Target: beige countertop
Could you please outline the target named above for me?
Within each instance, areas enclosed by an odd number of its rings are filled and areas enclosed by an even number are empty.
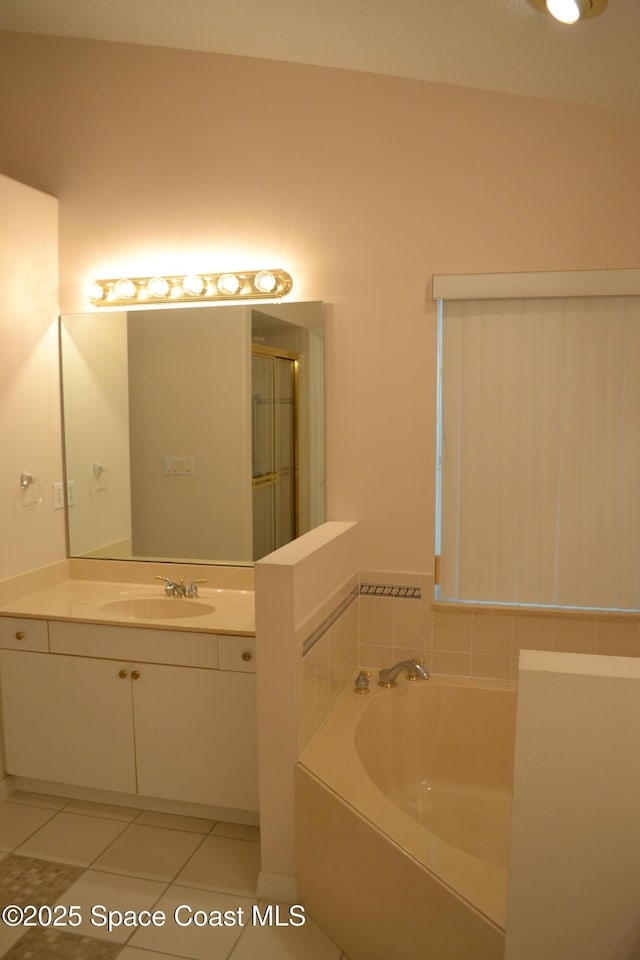
[[[0,605],[0,616],[15,616],[56,620],[69,620],[170,630],[246,635],[255,635],[254,591],[250,590],[201,587],[197,599],[171,597],[164,595],[162,583],[154,584],[74,579],[66,579],[60,582],[13,599],[4,597]]]

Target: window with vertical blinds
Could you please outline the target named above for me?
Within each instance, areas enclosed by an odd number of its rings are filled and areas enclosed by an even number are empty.
[[[437,551],[440,555],[439,600],[638,611],[640,602],[640,295],[439,301],[439,423]]]

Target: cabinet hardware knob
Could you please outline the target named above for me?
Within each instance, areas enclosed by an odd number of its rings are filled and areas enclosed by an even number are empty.
[[[250,651],[244,651],[241,656],[242,656],[243,661],[249,662],[252,658],[252,652]]]
[[[26,634],[22,631],[17,631],[14,637],[18,640],[23,640]]]
[[[128,675],[128,671],[122,668],[119,672],[118,676],[123,679],[127,677]]]
[[[132,670],[131,675],[132,679],[135,680],[139,679],[141,673],[137,670]]]

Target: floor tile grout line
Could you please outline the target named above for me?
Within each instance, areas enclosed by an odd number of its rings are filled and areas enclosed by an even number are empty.
[[[165,888],[158,895],[149,909],[155,909],[160,900],[165,896],[169,889],[175,882],[176,878],[202,844],[207,834],[201,836],[201,840],[188,858],[182,864],[178,869],[173,878],[167,881],[163,878],[152,877],[121,873],[112,872],[107,870],[101,870],[92,866],[93,872],[99,872],[109,876],[119,876],[124,878],[146,880],[153,882],[165,883]],[[123,949],[140,929],[136,926],[132,930],[128,937],[123,943]],[[124,831],[115,838],[113,842],[121,837],[125,831]],[[98,856],[102,856],[112,844],[111,844]],[[152,829],[168,829],[155,827]],[[133,825],[134,821],[127,826]]]
[[[224,896],[234,896],[257,903],[257,892],[248,894],[227,890],[219,890],[194,886],[189,883],[178,882],[178,876],[200,849],[206,839],[210,837],[256,844],[260,841],[244,837],[229,837],[219,834],[211,834],[216,826],[227,821],[213,821],[207,833],[201,834],[199,832],[182,830],[178,827],[156,826],[152,824],[137,824],[141,826],[149,826],[156,829],[167,829],[200,836],[200,841],[169,881],[152,877],[141,877],[137,875],[107,871],[96,866],[97,860],[105,854],[117,840],[121,839],[127,829],[135,823],[146,811],[140,810],[132,820],[122,820],[112,817],[100,817],[99,810],[94,813],[83,811],[70,811],[71,815],[86,816],[121,823],[123,827],[114,838],[87,865],[56,860],[17,853],[17,847],[6,853],[28,858],[44,860],[49,863],[60,863],[66,866],[71,866],[81,870],[81,874],[56,899],[61,900],[72,886],[86,877],[88,871],[102,873],[108,876],[119,876],[125,879],[140,879],[163,884],[163,888],[152,903],[150,909],[155,909],[160,901],[174,884],[193,891],[217,894]],[[52,822],[61,813],[66,811],[73,799],[69,799],[62,808],[54,808],[25,803],[15,800],[14,804],[50,811],[51,815],[35,830],[21,841],[17,846],[21,846],[41,829]],[[121,942],[121,951],[125,949],[140,927],[135,926],[125,941]],[[90,937],[91,941],[115,943],[119,941]],[[231,949],[233,953],[244,932],[243,929]]]
[[[112,821],[116,823],[123,823],[123,827],[115,837],[103,848],[85,868],[86,869],[91,868],[100,857],[104,855],[107,851],[115,842],[121,838],[131,824],[120,821]]]
[[[57,816],[59,811],[51,811],[51,816],[38,826],[33,832],[22,838],[15,847],[12,848],[10,852],[21,856],[25,856],[25,854],[19,854],[18,849],[22,846],[37,833],[41,829],[52,821]],[[45,809],[49,811],[51,808],[31,808],[34,809]]]
[[[236,897],[247,900],[255,901],[256,905],[259,901],[256,894],[234,891],[228,889],[221,889],[199,886],[195,886],[191,883],[183,881],[174,880],[168,886],[177,886],[195,892],[209,894],[216,894],[221,896]]]
[[[48,862],[58,862],[88,870],[95,862],[122,834],[130,824],[127,822],[110,818],[100,818],[104,820],[110,820],[114,823],[119,823],[123,825],[117,836],[104,848],[98,853],[94,859],[87,864],[74,862],[67,860],[51,860]],[[49,825],[59,816],[63,813],[65,808],[56,811],[34,831],[22,840],[11,852],[23,856],[34,856],[31,854],[20,854],[18,851],[25,843],[33,838],[40,830]],[[89,814],[88,819],[99,819],[90,815]],[[49,810],[52,808],[40,808],[36,807],[33,809],[45,809]],[[35,859],[46,859],[41,857],[35,857]],[[82,816],[81,813],[76,815]],[[67,814],[72,816],[75,814]],[[23,806],[28,806],[24,803]]]
[[[170,880],[165,886],[163,890],[148,908],[151,911],[155,911],[161,899],[166,895],[172,884]],[[127,946],[135,934],[142,928],[136,925],[123,943],[123,949]]]
[[[200,842],[194,849],[174,875],[172,881],[171,879],[171,884],[175,883],[177,877],[192,859],[203,844],[205,840],[208,835],[201,836]]]
[[[170,958],[170,960],[192,960],[194,959],[181,954],[167,953],[166,951],[155,948],[152,951],[145,947],[136,947],[132,948],[151,955]],[[123,949],[129,944],[127,943],[122,945]]]
[[[224,960],[232,960],[233,953],[236,951],[243,936],[246,932],[249,927],[245,926],[242,930],[240,934],[232,946],[230,951]]]
[[[166,887],[149,908],[151,910],[156,909],[161,899],[166,896],[172,886],[179,886],[189,890],[200,892],[213,893],[229,896],[237,896],[246,899],[254,899],[252,895],[248,896],[241,894],[233,894],[228,891],[223,891],[211,890],[207,888],[194,887],[187,883],[178,883],[177,878],[182,870],[186,867],[188,863],[197,852],[204,842],[208,835],[203,835],[201,841],[191,854],[178,870],[171,881],[167,883]],[[123,947],[129,944],[134,935],[138,932],[139,928],[135,927],[123,943]],[[119,875],[125,877],[131,876],[126,874]],[[106,870],[101,872],[108,873]],[[133,879],[142,879],[140,877]],[[147,880],[152,878],[143,878]]]
[[[66,860],[56,860],[40,857],[36,857],[32,854],[19,854],[17,850],[7,851],[8,855],[13,853],[19,856],[30,857],[34,859],[45,859],[49,862],[58,863],[79,868],[85,871],[90,870],[112,876],[119,876],[170,884],[175,883],[180,873],[196,854],[205,841],[211,835],[191,833],[191,835],[200,837],[198,844],[179,867],[169,880],[146,874],[134,873],[127,873],[120,870],[110,870],[100,867],[97,862],[115,843],[121,839],[126,831],[133,823],[115,820],[112,822],[123,824],[122,830],[88,863],[79,863]],[[256,844],[257,841],[235,838],[217,837],[217,839],[225,839],[238,840],[239,842]],[[21,842],[20,846],[37,833],[40,828]],[[47,819],[42,827],[52,822],[54,817]],[[164,827],[157,827],[149,825],[151,829],[171,829]],[[210,889],[193,887],[189,884],[179,884],[195,889]],[[224,893],[229,891],[220,890],[215,892]],[[183,833],[189,831],[178,831]]]
[[[94,812],[86,810],[70,810],[66,809],[78,798],[59,798],[66,801],[62,807],[52,807],[41,804],[35,804],[19,799],[14,800],[11,795],[5,802],[29,807],[35,809],[51,810],[54,816],[64,812],[75,815],[126,823],[128,825],[151,826],[162,829],[186,832],[208,836],[212,834],[216,827],[222,824],[228,824],[232,826],[241,826],[254,827],[259,831],[259,826],[252,824],[237,824],[231,821],[226,821],[221,819],[210,821],[211,825],[206,832],[190,829],[186,827],[138,823],[139,819],[149,813],[158,813],[165,816],[164,811],[158,811],[134,808],[129,808],[137,811],[132,819],[106,815],[98,810]],[[223,839],[239,840],[245,842],[260,843],[259,838],[254,839],[247,837],[233,837],[219,833],[214,835]],[[182,814],[165,814],[169,816],[187,819],[198,819],[207,820],[207,818],[194,817]],[[94,801],[80,801],[87,804],[94,803]],[[98,806],[102,801],[95,801]]]
[[[242,837],[230,837],[220,834],[212,834],[210,833],[205,836],[215,839],[219,839],[236,841],[244,843],[250,843],[259,844],[260,840],[258,839],[254,840],[250,838]]]
[[[149,909],[153,910],[172,885],[172,881],[160,880],[153,878],[141,877],[128,874],[118,874],[93,869],[91,866],[84,867],[62,861],[48,859],[44,862],[55,864],[61,864],[65,866],[75,866],[82,870],[80,876],[73,880],[66,889],[55,898],[57,902],[63,899],[70,889],[77,883],[83,880],[88,872],[103,874],[110,877],[119,877],[126,880],[133,879],[140,879],[162,884],[162,889],[150,904]],[[93,937],[85,931],[68,930],[65,932],[78,936],[86,937],[99,943],[121,944],[123,950],[130,940],[140,928],[136,925],[132,930],[126,940],[121,942],[110,938]],[[38,925],[38,929],[46,929],[39,925]],[[44,859],[33,857],[29,859]],[[1,954],[0,960],[5,955]]]

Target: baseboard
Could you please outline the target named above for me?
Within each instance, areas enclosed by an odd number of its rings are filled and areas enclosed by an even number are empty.
[[[288,876],[272,874],[260,872],[258,878],[257,893],[258,899],[272,903],[298,904],[297,883],[295,876]]]
[[[240,810],[143,796],[136,794],[130,794],[22,777],[8,777],[15,782],[15,789],[78,800],[122,806],[152,811],[255,826],[259,825],[259,817],[257,812]]]
[[[12,795],[16,788],[15,780],[13,776],[7,774],[0,782],[0,802],[8,799]]]

